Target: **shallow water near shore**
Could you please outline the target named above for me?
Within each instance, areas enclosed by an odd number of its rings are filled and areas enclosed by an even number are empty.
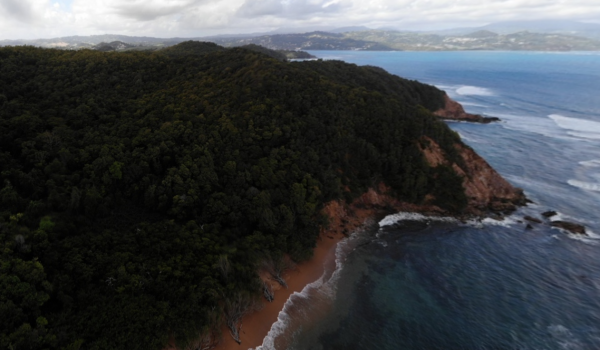
[[[316,51],[311,53],[323,58],[379,66],[394,74],[436,85],[462,104],[468,112],[498,117],[502,122],[485,125],[462,123],[448,124],[511,183],[524,189],[528,197],[535,202],[501,221],[489,219],[464,223],[412,215],[389,216],[373,229],[355,233],[337,252],[338,266],[326,283],[306,288],[301,298],[289,300],[268,338],[274,339],[285,333],[285,341],[264,343],[264,349],[600,349],[600,160],[600,53],[478,52],[360,52]],[[550,226],[540,213],[549,209],[557,210],[559,215],[552,218],[577,222],[586,226],[588,237],[570,234]],[[545,222],[527,230],[524,215],[536,216]]]

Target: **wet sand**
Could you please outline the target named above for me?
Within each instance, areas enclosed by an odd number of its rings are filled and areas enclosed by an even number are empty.
[[[432,215],[439,214],[440,209],[436,207],[427,205],[423,206],[402,202],[386,194],[390,190],[381,182],[376,190],[372,188],[356,199],[349,205],[339,201],[332,201],[327,203],[321,212],[329,218],[329,227],[323,229],[311,259],[298,265],[293,269],[286,272],[284,277],[288,285],[288,289],[282,288],[276,282],[272,283],[275,297],[274,301],[270,303],[262,299],[263,308],[243,317],[240,338],[242,344],[237,344],[231,336],[227,327],[223,325],[222,332],[222,338],[215,350],[245,350],[262,345],[271,328],[276,321],[286,302],[294,292],[300,292],[309,284],[318,280],[326,270],[331,271],[335,270],[335,253],[337,244],[354,230],[363,226],[373,219],[380,218],[394,212],[405,211],[425,213]],[[171,342],[164,350],[171,350],[176,349]]]
[[[317,280],[323,275],[326,266],[331,267],[335,266],[335,251],[337,245],[345,236],[340,232],[331,231],[322,233],[315,249],[313,257],[309,260],[298,265],[292,270],[287,271],[284,276],[289,288],[281,288],[277,285],[274,291],[275,297],[274,301],[270,303],[263,299],[263,308],[246,316],[242,320],[242,328],[240,336],[241,344],[237,344],[229,334],[229,330],[225,327],[222,329],[223,335],[221,343],[214,349],[219,350],[244,350],[262,345],[265,337],[268,333],[272,326],[277,320],[279,314],[289,297],[295,292],[299,292],[303,290],[305,286]]]
[[[329,219],[329,227],[322,231],[312,258],[308,261],[300,264],[293,270],[286,272],[285,277],[289,288],[275,290],[275,299],[271,304],[263,300],[264,308],[244,317],[241,335],[241,344],[237,344],[230,335],[228,328],[222,327],[223,339],[215,350],[244,350],[262,345],[264,340],[272,326],[276,321],[286,302],[293,293],[302,291],[305,286],[319,279],[323,274],[326,268],[330,271],[335,269],[335,251],[338,243],[354,230],[365,225],[370,220],[393,212],[404,211],[430,213],[434,215],[440,209],[432,206],[420,206],[402,202],[382,193],[387,193],[389,189],[382,182],[377,189],[370,189],[349,205],[345,204],[341,201],[332,201],[326,204],[322,211]]]

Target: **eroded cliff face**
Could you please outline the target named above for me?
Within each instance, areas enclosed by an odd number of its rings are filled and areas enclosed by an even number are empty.
[[[526,199],[522,190],[511,185],[480,156],[467,146],[454,144],[462,159],[462,164],[450,163],[444,151],[431,138],[424,138],[426,146],[421,149],[430,166],[435,167],[441,165],[451,166],[457,174],[463,177],[463,186],[469,202],[464,214],[480,216],[491,214],[500,215],[512,212],[519,206],[526,204]],[[334,232],[347,234],[365,223],[368,219],[400,211],[420,212],[429,215],[442,215],[447,214],[443,209],[431,204],[434,200],[433,195],[428,195],[422,205],[410,204],[393,197],[389,188],[384,183],[380,183],[376,188],[371,188],[349,204],[340,200],[328,202],[321,212],[329,217],[329,226],[322,229],[323,233],[330,233]]]
[[[450,163],[444,151],[431,139],[425,138],[427,146],[422,149],[425,156],[430,166],[434,167],[442,164],[451,166],[457,174],[463,177],[463,186],[468,199],[468,206],[467,210],[469,214],[481,215],[489,212],[504,213],[514,211],[517,206],[525,204],[526,199],[521,189],[516,188],[509,183],[499,174],[480,156],[467,146],[456,144],[454,146],[458,151],[462,159],[462,164]]]
[[[429,215],[441,215],[445,212],[437,206],[429,205],[419,205],[403,202],[390,195],[390,188],[383,183],[379,183],[378,188],[370,188],[364,193],[349,204],[341,200],[331,201],[326,204],[321,212],[329,218],[329,226],[321,228],[321,234],[336,234],[340,233],[347,235],[353,230],[366,224],[369,225],[369,220],[376,219],[385,215],[403,211],[412,212],[418,212]]]
[[[464,108],[457,102],[453,100],[447,95],[445,95],[445,107],[433,112],[433,114],[443,119],[457,121],[462,121],[482,123],[489,123],[493,121],[499,121],[499,119],[494,117],[484,117],[480,115],[471,114],[464,111]]]

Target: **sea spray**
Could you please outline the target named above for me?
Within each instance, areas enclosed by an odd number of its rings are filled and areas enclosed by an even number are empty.
[[[388,215],[379,222],[379,226],[383,228],[389,226],[393,226],[405,221],[415,222],[419,222],[427,224],[432,223],[450,223],[466,225],[480,228],[487,225],[500,226],[506,227],[519,223],[519,214],[515,213],[511,215],[497,219],[488,217],[480,218],[472,218],[465,221],[461,221],[454,217],[426,215],[420,213],[410,212],[399,212],[399,213]],[[384,232],[380,231],[377,233],[378,237]]]
[[[453,217],[433,216],[428,216],[420,213],[412,212],[397,212],[399,213],[392,214],[385,217],[378,223],[380,227],[390,226],[402,221],[424,221],[443,222],[454,223],[459,221]]]

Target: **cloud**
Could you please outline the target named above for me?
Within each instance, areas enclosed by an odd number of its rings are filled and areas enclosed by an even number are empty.
[[[284,9],[283,3],[279,0],[272,0],[258,1],[246,0],[243,5],[239,8],[238,13],[242,17],[251,18],[256,17],[270,15],[274,16],[282,13]]]
[[[547,19],[564,19],[598,21],[600,10],[596,0],[528,0],[93,0],[0,0],[0,39],[34,38],[39,37],[112,33],[166,37],[194,37],[217,34],[268,31],[280,28],[306,28],[363,25],[375,28],[382,27],[408,29],[437,29],[481,25],[506,20]],[[53,6],[58,2],[61,6]]]
[[[341,12],[348,5],[343,5],[341,1],[337,0],[268,0],[258,2],[254,0],[246,0],[237,12],[238,16],[244,18],[251,18],[265,16],[276,16],[281,18],[292,19],[296,18],[303,19],[312,16],[329,15]]]
[[[23,22],[28,22],[34,19],[34,12],[29,2],[20,0],[0,0],[0,7],[5,11],[6,15]]]
[[[132,1],[113,1],[109,3],[107,7],[115,13],[120,16],[141,21],[149,21],[160,17],[167,16],[184,12],[185,10],[198,4],[198,1],[166,0],[161,1],[153,0],[150,1],[138,0]]]

